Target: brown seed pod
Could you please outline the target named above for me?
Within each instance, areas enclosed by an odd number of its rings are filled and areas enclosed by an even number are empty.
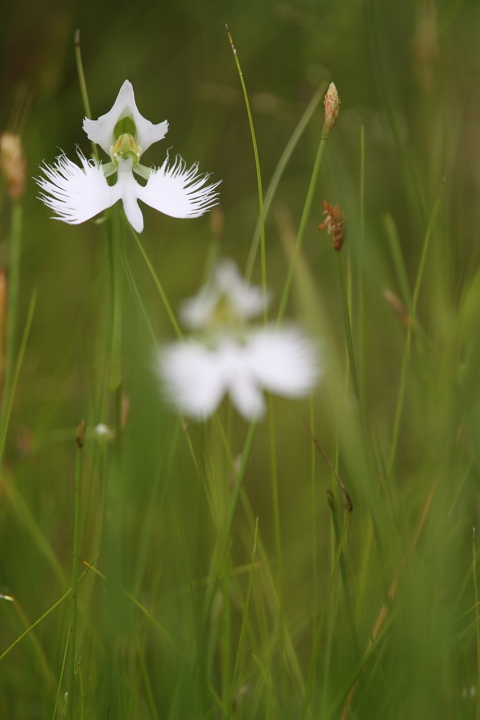
[[[20,199],[24,192],[25,188],[26,164],[20,137],[13,133],[5,132],[0,135],[0,166],[7,181],[9,197],[14,201]]]
[[[325,201],[321,201],[324,207],[324,214],[326,217],[323,223],[319,226],[318,231],[326,228],[328,233],[332,235],[332,244],[335,251],[340,251],[346,239],[346,218],[339,205],[333,205]]]

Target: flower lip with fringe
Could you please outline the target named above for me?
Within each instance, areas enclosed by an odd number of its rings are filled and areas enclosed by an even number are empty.
[[[319,226],[318,231],[320,231],[326,227],[328,234],[332,234],[332,244],[335,251],[340,251],[346,239],[346,218],[338,204],[335,206],[325,201],[321,201],[324,207],[324,214],[326,217],[323,223]]]
[[[239,413],[247,420],[260,419],[265,411],[264,390],[289,398],[305,397],[314,386],[320,373],[315,344],[296,327],[276,328],[272,326],[250,330],[243,343],[227,333],[217,335],[212,347],[196,339],[174,342],[159,351],[157,369],[163,383],[164,393],[168,401],[181,413],[198,420],[207,419],[216,409],[227,392]]]
[[[177,155],[173,164],[169,164],[169,154],[160,168],[148,168],[139,162],[144,151],[154,143],[164,138],[168,128],[168,121],[154,125],[140,114],[136,105],[132,84],[126,79],[111,110],[96,120],[84,119],[83,128],[90,140],[99,145],[110,157],[110,162],[104,164],[87,158],[77,149],[81,167],[71,161],[62,153],[53,165],[43,164],[41,169],[45,176],[35,179],[42,190],[39,198],[58,215],[53,219],[59,219],[70,224],[80,224],[94,217],[121,200],[127,218],[136,232],[142,232],[144,225],[143,217],[138,200],[163,213],[176,218],[196,218],[218,203],[217,183],[207,185],[208,175],[200,174],[196,163],[188,170],[183,159]],[[109,185],[106,178],[118,174],[115,185]],[[134,173],[146,180],[146,184],[142,185],[135,180]]]
[[[246,320],[263,312],[263,294],[261,288],[249,286],[240,275],[233,261],[223,260],[216,264],[207,283],[198,295],[183,304],[181,313],[185,324],[198,331],[195,336],[183,341],[172,342],[159,350],[156,362],[156,370],[161,380],[165,397],[179,412],[198,420],[207,419],[216,409],[227,392],[240,414],[247,420],[260,419],[265,411],[264,390],[291,398],[306,396],[314,386],[320,373],[316,344],[295,326],[274,327],[270,325],[254,328],[247,326]]]

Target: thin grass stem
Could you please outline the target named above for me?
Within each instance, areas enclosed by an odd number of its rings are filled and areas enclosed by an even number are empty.
[[[109,390],[114,393],[121,385],[122,377],[121,347],[122,343],[122,300],[120,267],[122,254],[118,229],[118,224],[114,215],[116,209],[110,209],[107,214],[106,227],[107,233],[110,276],[111,310],[111,334],[110,357]]]
[[[412,334],[412,323],[410,323],[407,329],[407,336],[402,361],[400,381],[395,412],[391,447],[386,477],[391,478],[395,461],[404,399],[408,366],[410,354]],[[421,256],[412,299],[412,308],[413,314],[415,317],[420,288],[431,236],[438,212],[443,188],[443,183],[434,204],[424,239]]]
[[[309,218],[319,172],[329,132],[324,122],[322,130],[321,137],[313,169],[307,194],[296,240],[295,248],[290,261],[288,272],[281,299],[277,319],[277,324],[281,323],[284,317],[293,279],[294,272],[304,238]]]
[[[281,527],[279,497],[278,474],[277,461],[276,438],[274,419],[273,398],[271,394],[268,395],[269,418],[270,450],[270,457],[272,484],[272,494],[274,518],[276,556],[278,583],[278,590],[280,602],[280,617],[282,620],[283,614],[283,563],[281,533]]]
[[[208,622],[219,573],[223,565],[228,550],[233,520],[238,502],[252,446],[257,423],[253,420],[250,424],[247,436],[242,453],[240,468],[237,475],[235,485],[230,500],[223,541],[218,557],[218,565],[216,571],[211,572],[207,588],[204,617],[204,625]]]
[[[3,422],[1,430],[0,441],[0,465],[3,458],[7,433],[12,410],[15,393],[28,339],[35,310],[37,292],[34,288],[31,298],[26,321],[17,359],[14,370]]]
[[[264,197],[264,214],[266,218],[280,181],[291,156],[320,102],[325,92],[327,84],[326,81],[320,84],[320,85],[306,109],[288,142],[275,169]],[[253,271],[261,235],[261,223],[259,218],[256,226],[247,261],[245,273],[245,278],[249,283]]]
[[[178,339],[183,340],[183,334],[173,312],[162,285],[149,259],[137,234],[129,224],[130,231],[144,259],[163,302],[164,306]]]
[[[249,607],[252,589],[255,566],[255,557],[257,540],[258,526],[258,518],[257,516],[255,527],[253,547],[251,561],[251,567],[249,577],[249,582],[243,615],[242,622],[237,649],[231,687],[230,697],[228,707],[227,720],[230,720],[232,713],[233,704],[235,695],[235,690],[239,667],[240,658],[247,621]]]
[[[65,648],[63,656],[61,669],[53,711],[52,720],[56,720],[57,714],[57,709],[62,687],[63,679],[67,661],[69,645],[70,637],[70,626],[67,635],[67,639],[65,644]]]
[[[365,307],[364,286],[363,265],[362,260],[365,256],[365,125],[361,122],[360,131],[360,167],[359,190],[360,222],[360,229],[358,253],[359,261],[357,264],[358,270],[358,331],[359,353],[359,376],[360,391],[363,397],[364,393],[365,377]]]
[[[318,584],[317,569],[317,511],[316,507],[317,503],[316,498],[316,449],[313,441],[311,444],[311,506],[312,514],[311,518],[312,522],[312,578],[313,591],[312,595],[313,599],[313,627],[316,628],[317,624],[317,588]],[[315,434],[315,417],[313,396],[311,393],[309,402],[310,408],[310,428],[313,435]]]
[[[74,35],[74,43],[76,64],[82,98],[85,114],[88,119],[91,119],[92,115],[89,100],[82,60],[80,37],[80,29],[76,29]],[[93,155],[97,162],[99,161],[98,152],[96,144],[92,141],[91,143]]]
[[[473,528],[472,539],[472,565],[474,589],[475,605],[476,627],[477,671],[476,705],[476,716],[477,720],[480,720],[480,614],[478,596],[477,574],[476,565],[476,533],[475,528]]]
[[[354,392],[360,403],[360,395],[357,370],[356,367],[354,350],[347,293],[343,266],[342,255],[341,251],[335,252],[337,263],[344,320],[345,331],[352,382]]]
[[[347,512],[340,540],[338,544],[335,560],[326,596],[315,635],[304,698],[302,703],[301,720],[305,720],[307,714],[311,696],[316,667],[316,663],[324,626],[326,615],[333,589],[335,579],[344,545],[351,516],[351,512]]]
[[[21,201],[17,201],[12,204],[9,255],[9,265],[7,279],[7,308],[4,377],[1,409],[2,421],[2,427],[5,422],[5,415],[10,394],[15,353],[18,310],[19,286],[23,214]]]
[[[71,581],[72,597],[70,628],[71,639],[70,642],[70,657],[68,681],[68,697],[67,714],[68,720],[73,720],[73,697],[75,674],[76,648],[77,612],[78,565],[79,561],[80,543],[80,511],[83,454],[83,445],[85,440],[86,424],[83,420],[77,431],[77,436],[76,440],[77,444],[75,480],[74,521],[72,562],[72,577]]]
[[[47,617],[70,595],[72,588],[69,588],[55,603],[13,642],[0,656],[0,661],[25,637],[38,625]],[[91,567],[91,562],[84,572],[80,576],[77,581],[79,581],[84,577]]]
[[[260,240],[261,256],[261,267],[262,283],[264,306],[264,322],[267,323],[268,319],[268,299],[266,269],[265,234],[265,215],[261,171],[257,143],[251,110],[246,87],[241,67],[238,56],[228,25],[226,25],[226,29],[228,37],[234,57],[242,88],[246,108],[248,116],[250,131],[254,154],[257,180],[259,209]]]

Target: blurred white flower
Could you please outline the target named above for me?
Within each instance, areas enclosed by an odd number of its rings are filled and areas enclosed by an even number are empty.
[[[158,372],[163,381],[166,397],[181,413],[197,419],[204,419],[212,414],[227,392],[242,417],[249,419],[259,419],[266,410],[262,390],[293,398],[305,396],[314,385],[319,374],[316,346],[301,331],[293,327],[281,328],[267,327],[251,330],[243,343],[234,337],[227,334],[218,336],[214,347],[209,347],[196,340],[172,343],[160,350],[158,360]]]
[[[234,261],[224,259],[216,263],[204,288],[196,296],[181,304],[181,315],[185,324],[197,331],[190,339],[170,343],[159,350],[156,367],[167,400],[181,413],[198,420],[207,418],[215,411],[226,393],[245,419],[259,419],[265,411],[264,390],[295,399],[307,395],[315,384],[320,373],[317,345],[295,326],[280,327],[268,326],[254,328],[247,326],[246,320],[261,314],[264,306],[264,294],[262,288],[249,285],[241,276]]]
[[[262,313],[264,304],[262,288],[249,285],[241,276],[235,263],[225,258],[216,264],[207,283],[196,296],[183,302],[180,308],[180,315],[185,325],[192,329],[198,329],[208,326],[216,313],[223,322],[228,321],[249,319],[257,316]],[[222,312],[217,312],[223,300],[224,302]],[[267,303],[271,297],[267,293]]]
[[[154,143],[164,138],[168,128],[168,121],[153,125],[141,115],[136,106],[132,84],[126,79],[111,110],[96,120],[84,119],[83,127],[88,137],[110,155],[111,161],[105,164],[88,159],[77,149],[82,168],[73,162],[62,152],[53,165],[44,164],[41,168],[45,176],[36,179],[43,192],[39,195],[44,203],[56,213],[56,218],[71,224],[83,223],[121,200],[129,223],[138,233],[144,229],[143,216],[138,204],[138,200],[170,216],[180,218],[193,218],[201,215],[217,203],[217,194],[215,190],[219,183],[207,185],[208,175],[199,174],[197,163],[187,170],[184,160],[178,156],[170,166],[168,156],[160,168],[149,168],[138,162],[144,151]],[[109,185],[106,178],[117,173],[117,180],[114,185]],[[133,172],[148,181],[142,186],[135,180]]]

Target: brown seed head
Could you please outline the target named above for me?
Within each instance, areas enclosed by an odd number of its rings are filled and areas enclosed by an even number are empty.
[[[20,199],[24,192],[25,186],[26,164],[21,142],[20,136],[9,132],[5,132],[0,135],[0,167],[7,180],[9,197],[14,201]]]
[[[340,101],[335,84],[332,82],[329,87],[324,99],[325,111],[325,126],[329,134],[333,128],[339,115],[340,105]]]
[[[81,449],[83,446],[85,442],[86,434],[86,421],[82,420],[76,431],[76,441],[77,447]]]
[[[326,218],[323,223],[319,226],[318,231],[326,228],[328,233],[332,235],[332,244],[335,251],[340,251],[346,239],[346,218],[339,205],[335,205],[330,204],[325,201],[321,201],[324,207],[324,214]]]

